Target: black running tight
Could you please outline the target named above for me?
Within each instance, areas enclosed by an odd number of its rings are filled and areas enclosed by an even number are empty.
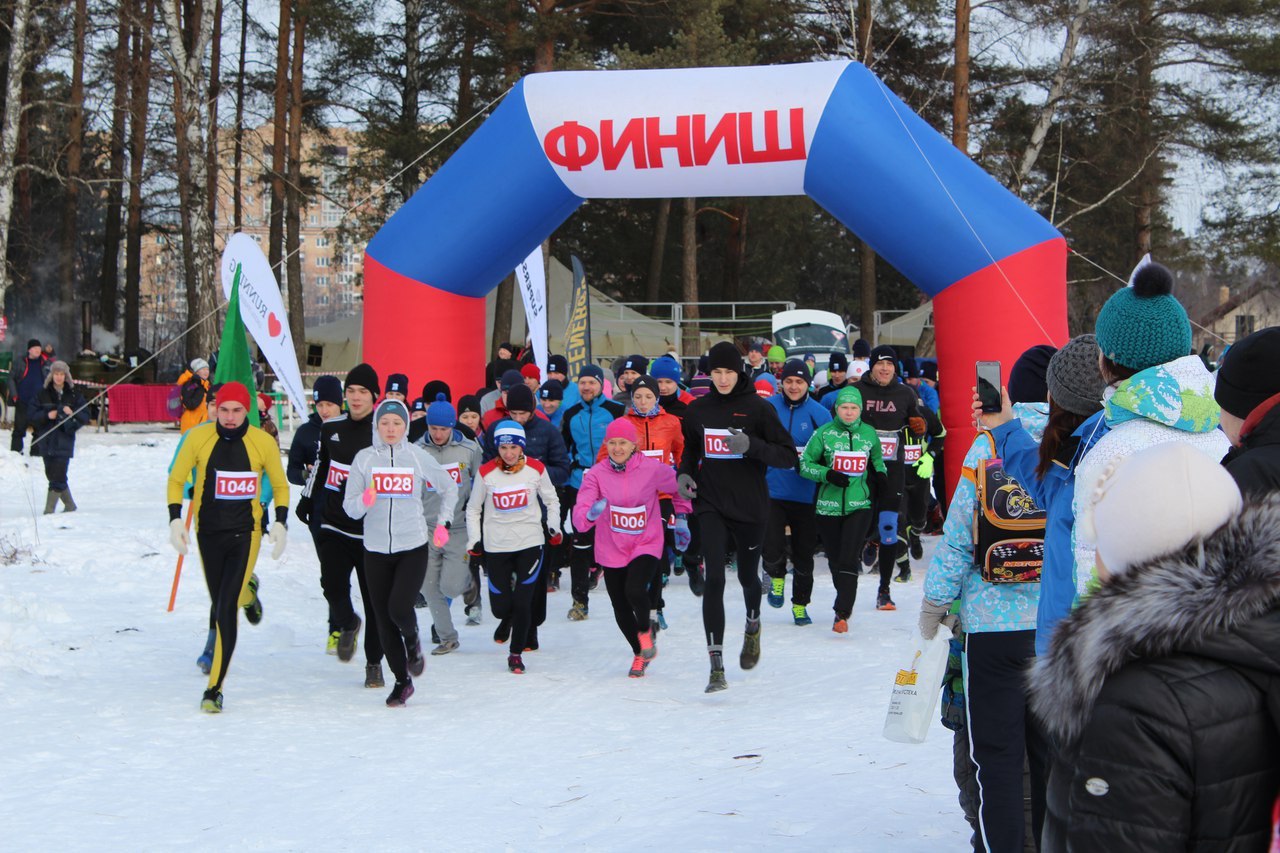
[[[364,556],[364,569],[372,601],[370,605],[376,614],[376,625],[383,653],[391,670],[399,682],[407,679],[407,655],[419,641],[417,620],[414,606],[417,594],[422,587],[427,567],[429,545],[424,544],[416,549],[390,554],[366,552]]]
[[[221,690],[236,643],[240,603],[250,576],[249,568],[256,560],[260,538],[260,533],[246,531],[241,533],[197,533],[197,543],[215,616],[215,642],[208,687]]]
[[[701,532],[703,557],[706,574],[702,606],[704,627],[709,647],[722,647],[725,628],[725,614],[723,598],[725,586],[725,557],[731,533],[736,547],[738,579],[741,585],[748,620],[759,620],[762,589],[759,573],[761,550],[765,528],[764,519],[752,523],[727,519],[714,512],[698,513]]]
[[[660,583],[655,574],[658,558],[647,555],[639,555],[626,566],[618,568],[604,566],[603,571],[607,590],[612,604],[617,625],[630,645],[634,654],[640,654],[639,633],[649,630],[650,595],[649,588],[651,583]]]

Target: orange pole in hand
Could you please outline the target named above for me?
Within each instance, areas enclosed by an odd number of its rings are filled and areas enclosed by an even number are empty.
[[[167,609],[167,612],[172,612],[174,608],[182,567],[185,555],[179,554],[177,560],[174,577]],[[192,513],[189,508],[185,522],[185,528],[189,533],[192,522]]]

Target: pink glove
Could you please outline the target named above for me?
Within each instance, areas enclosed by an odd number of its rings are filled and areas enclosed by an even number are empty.
[[[433,543],[438,548],[444,548],[449,541],[450,537],[449,529],[442,525],[436,525],[433,535]]]
[[[362,495],[362,503],[367,508],[372,507],[376,500],[376,490],[371,486],[365,490]]]

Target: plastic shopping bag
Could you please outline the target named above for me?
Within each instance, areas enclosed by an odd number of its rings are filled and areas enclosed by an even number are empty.
[[[932,640],[923,640],[918,629],[913,629],[903,667],[896,672],[884,729],[884,736],[891,741],[906,743],[920,743],[924,741],[938,704],[942,682],[946,667],[951,633],[940,629]]]

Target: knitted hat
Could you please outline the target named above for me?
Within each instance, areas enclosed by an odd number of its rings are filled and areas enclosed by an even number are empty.
[[[1110,464],[1096,485],[1089,491],[1084,516],[1078,523],[1084,540],[1096,543],[1099,559],[1111,574],[1120,574],[1132,567],[1180,549],[1194,541],[1205,538],[1239,513],[1243,499],[1233,477],[1212,458],[1182,442],[1167,442],[1142,449]]]
[[[830,355],[828,362],[828,367],[829,371],[842,372],[847,372],[848,366],[848,357],[843,353],[835,352]]]
[[[938,382],[938,366],[936,362],[923,362],[921,366],[921,378],[935,382]]]
[[[352,368],[347,375],[344,386],[348,388],[353,385],[365,388],[376,398],[381,395],[378,376],[374,368],[366,363],[361,363]]]
[[[559,373],[567,375],[569,370],[567,358],[564,355],[554,354],[549,356],[547,369],[548,373]]]
[[[260,392],[257,396],[257,403],[259,411],[270,411],[274,404],[273,399],[265,393]]]
[[[388,393],[400,393],[407,396],[409,385],[407,375],[400,373],[392,373],[387,378],[387,383],[385,391]]]
[[[756,379],[754,383],[754,387],[757,395],[766,398],[772,396],[776,391],[776,386],[763,376]]]
[[[438,394],[435,400],[426,407],[426,418],[428,426],[445,427],[454,427],[457,421],[455,409],[446,399],[443,394]]]
[[[495,425],[493,435],[495,445],[516,444],[523,448],[526,444],[526,434],[523,426],[513,420],[503,420]]]
[[[638,444],[638,434],[635,427],[628,418],[617,418],[609,423],[606,429],[605,438],[605,442],[613,438],[622,438],[634,444]]]
[[[194,373],[202,369],[209,369],[209,364],[204,358],[195,358],[189,363],[190,370]]]
[[[710,366],[710,361],[708,353],[699,357],[697,365],[697,373],[705,375],[709,374]]]
[[[1160,264],[1150,263],[1140,268],[1134,275],[1132,286],[1124,288],[1111,296],[1100,311],[1095,327],[1098,345],[1105,356],[1114,363],[1135,370],[1142,370],[1186,356],[1191,352],[1191,325],[1184,308],[1172,294],[1173,278],[1169,270]]]
[[[620,373],[633,370],[641,374],[645,374],[648,368],[648,359],[640,355],[632,355],[627,357],[623,363]]]
[[[37,339],[32,339],[28,340],[26,348],[28,350],[33,347],[40,347],[42,346],[41,342]]]
[[[852,384],[841,388],[836,394],[836,400],[834,406],[837,410],[840,405],[851,403],[855,404],[861,408],[863,407],[863,399],[860,390]]]
[[[535,408],[535,402],[532,390],[522,384],[513,387],[506,391],[506,408],[508,412],[533,412]]]
[[[852,355],[856,358],[869,358],[872,351],[870,345],[865,339],[860,338],[854,341],[852,349]]]
[[[251,405],[250,393],[244,384],[233,380],[222,385],[215,398],[215,407],[231,402],[238,403],[248,410]]]
[[[784,380],[789,377],[797,377],[803,379],[807,384],[811,378],[808,367],[805,362],[798,359],[791,359],[784,363],[781,373],[781,379]]]
[[[776,363],[786,362],[786,352],[781,346],[773,345],[769,349],[766,355],[766,361]]]
[[[312,393],[314,402],[329,402],[340,406],[343,401],[343,390],[341,382],[336,376],[324,375],[317,378],[313,386]]]
[[[729,369],[740,373],[743,368],[743,362],[740,353],[735,345],[727,341],[721,341],[713,346],[709,351],[707,356],[708,366],[707,372],[717,369]]]
[[[919,369],[914,357],[904,356],[901,360],[904,378],[919,378]]]
[[[439,394],[443,394],[446,401],[452,401],[451,390],[448,384],[440,380],[431,380],[424,385],[422,392],[422,399],[429,402],[436,400]]]
[[[592,378],[602,385],[604,381],[604,375],[602,370],[599,366],[592,364],[586,364],[579,370],[579,379],[586,377]]]
[[[503,374],[510,370],[519,371],[520,366],[519,363],[512,359],[495,359],[486,369],[491,382],[496,386]]]
[[[1214,397],[1223,410],[1241,419],[1247,419],[1252,411],[1272,396],[1280,393],[1280,327],[1270,327],[1254,333],[1232,345],[1225,355],[1217,376]]]
[[[477,414],[482,414],[481,407],[478,397],[471,395],[465,395],[459,399],[457,409],[458,415],[469,412]]]
[[[518,355],[520,349],[510,342],[503,342],[498,345],[498,350],[505,349],[514,355]]]
[[[510,389],[523,384],[523,376],[518,370],[512,369],[501,374],[499,386],[501,391],[507,391]]]
[[[646,388],[652,392],[656,398],[661,396],[658,388],[657,381],[652,375],[643,375],[632,382],[629,390],[634,395],[635,391],[642,388]]]
[[[520,370],[520,374],[525,378],[531,378],[540,381],[541,379],[541,371],[537,364],[531,363],[523,366]]]
[[[1094,334],[1085,334],[1072,339],[1051,357],[1046,373],[1046,382],[1049,395],[1061,408],[1078,415],[1089,416],[1100,409],[1103,389],[1106,385],[1098,366],[1099,349]]]
[[[399,399],[388,398],[381,401],[375,409],[373,421],[376,425],[383,415],[390,414],[399,417],[407,425],[410,420],[409,412],[407,406]]]
[[[1042,403],[1046,401],[1048,392],[1046,374],[1050,360],[1057,351],[1054,347],[1047,345],[1036,345],[1024,352],[1015,362],[1009,374],[1007,385],[1010,401],[1014,403]]]
[[[421,412],[425,414],[426,408],[423,398],[419,397],[412,401],[410,407],[412,412],[415,413]]]
[[[679,362],[669,356],[663,356],[656,359],[651,363],[650,368],[649,375],[656,379],[666,379],[678,382],[680,381],[682,372]]]
[[[763,356],[765,352],[765,349],[762,343],[758,341],[753,341],[748,345],[747,350],[749,352],[753,351],[758,352]]]
[[[885,360],[893,362],[896,369],[897,361],[897,354],[895,349],[891,346],[886,344],[882,344],[870,351],[869,356],[870,363],[873,365],[880,361]]]
[[[563,400],[563,385],[560,381],[553,379],[548,379],[542,385],[539,390],[538,397],[541,400]]]

